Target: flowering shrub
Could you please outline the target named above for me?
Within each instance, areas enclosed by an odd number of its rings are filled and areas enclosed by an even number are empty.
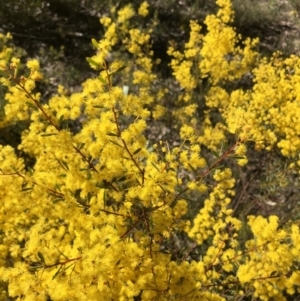
[[[172,111],[159,102],[168,91],[162,87],[156,96],[154,87],[157,76],[151,72],[155,64],[151,47],[151,31],[155,26],[155,21],[146,28],[134,28],[130,22],[137,14],[130,5],[100,20],[107,29],[104,40],[92,41],[97,51],[95,55],[87,60],[98,76],[85,81],[80,92],[70,94],[61,86],[48,103],[43,103],[41,94],[35,92],[35,85],[42,77],[38,60],[28,60],[27,71],[20,75],[20,59],[9,55],[11,51],[4,48],[0,56],[1,82],[7,87],[5,113],[1,127],[26,119],[29,123],[17,150],[8,145],[0,147],[1,168],[0,247],[1,299],[12,298],[19,300],[197,300],[245,300],[251,296],[260,300],[286,300],[285,295],[299,293],[300,277],[299,267],[300,241],[299,227],[296,223],[282,227],[276,217],[248,216],[248,223],[253,235],[244,244],[238,238],[244,226],[233,214],[230,204],[235,192],[235,180],[232,170],[223,164],[236,160],[239,165],[247,164],[246,143],[253,140],[257,150],[278,147],[283,155],[292,160],[291,168],[299,167],[299,104],[297,82],[299,70],[297,57],[282,59],[276,53],[272,60],[259,59],[255,50],[256,40],[242,40],[230,25],[233,15],[230,0],[218,0],[219,12],[206,18],[207,34],[200,34],[201,28],[195,21],[191,21],[191,35],[182,52],[172,44],[168,52],[173,58],[171,64],[176,79],[183,90],[174,102]],[[178,132],[178,143],[159,141],[153,145],[148,141],[145,133],[149,119],[161,119],[169,113],[176,122],[173,130]],[[249,72],[254,75],[254,84],[252,90],[232,89],[228,83],[238,80]],[[198,118],[197,92],[205,79],[210,83],[205,89],[205,112],[203,120]],[[115,45],[127,51],[127,61],[117,59],[107,62]],[[201,208],[192,221],[188,218],[191,202],[201,202]],[[139,19],[147,16],[151,7],[144,1],[138,10]],[[203,155],[203,148],[210,149],[217,157],[212,164]],[[235,134],[237,140],[220,150],[220,144],[226,142],[230,134]],[[214,124],[210,115],[213,109],[219,112],[221,120]],[[23,153],[35,159],[33,164],[25,164]],[[202,251],[193,259],[191,253],[197,247]],[[70,120],[81,125],[76,129],[70,129]],[[186,240],[186,246],[181,246],[179,236]]]

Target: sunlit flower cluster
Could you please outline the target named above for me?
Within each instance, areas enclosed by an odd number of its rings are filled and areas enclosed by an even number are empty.
[[[56,94],[46,103],[41,101],[41,95],[35,91],[37,81],[42,79],[39,62],[33,59],[26,63],[28,77],[19,74],[20,59],[7,57],[9,49],[4,47],[0,55],[1,83],[7,86],[5,112],[1,127],[23,121],[28,124],[16,149],[10,146],[0,146],[0,195],[2,202],[0,209],[0,299],[32,301],[61,300],[198,300],[225,301],[227,295],[233,298],[246,292],[261,300],[285,300],[285,294],[299,294],[300,278],[299,268],[300,242],[300,231],[297,223],[281,226],[277,217],[248,216],[248,225],[253,235],[244,245],[239,242],[244,223],[235,216],[233,208],[236,181],[232,169],[221,165],[228,160],[236,161],[241,166],[247,164],[247,140],[254,141],[257,149],[278,147],[284,156],[297,159],[300,150],[299,59],[296,55],[283,60],[276,53],[271,61],[263,59],[252,69],[258,54],[253,50],[257,41],[248,39],[243,44],[241,38],[230,25],[234,15],[229,0],[218,0],[219,12],[206,18],[207,33],[202,35],[200,25],[192,20],[190,24],[190,37],[181,53],[171,44],[168,54],[172,56],[171,66],[182,93],[174,98],[174,109],[171,113],[163,104],[164,96],[170,91],[162,87],[157,94],[153,92],[158,76],[153,73],[154,62],[151,38],[154,23],[149,27],[135,26],[133,16],[146,17],[150,8],[147,2],[142,3],[136,13],[132,5],[112,10],[112,15],[102,17],[100,21],[106,29],[103,40],[92,40],[96,54],[86,60],[98,74],[82,83],[82,90],[69,94],[61,84]],[[168,114],[173,118],[175,142],[161,141],[151,144],[146,137],[150,117],[161,119]],[[239,79],[250,72],[255,82],[252,90],[227,89],[226,83]],[[111,59],[117,41],[129,60]],[[235,134],[235,142],[227,147],[227,134]],[[205,108],[201,120],[197,118],[198,108]],[[69,123],[78,124],[80,119],[80,126],[74,130],[69,129]],[[199,90],[206,92],[204,97],[196,97]],[[193,215],[191,210],[194,205],[200,209]],[[216,122],[212,117],[217,111],[219,118]],[[5,42],[10,36],[0,35]],[[33,159],[30,164],[26,161],[28,157]]]

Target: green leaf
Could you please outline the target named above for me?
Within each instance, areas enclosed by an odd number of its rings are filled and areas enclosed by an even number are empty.
[[[17,86],[15,88],[20,91],[24,93],[24,90]]]
[[[134,151],[133,155],[135,155],[139,153],[142,149],[143,148],[138,148],[138,149]]]
[[[87,196],[87,200],[89,204],[91,200],[91,199],[93,196],[93,194],[89,192]]]
[[[208,167],[212,170],[220,170],[226,166],[222,165],[218,165],[220,166],[210,167]]]
[[[22,188],[22,191],[28,191],[33,189],[33,187],[30,187],[26,188]]]
[[[61,191],[60,187],[62,186],[56,183],[54,187],[55,187],[56,190]],[[57,195],[55,194],[54,194],[55,196]]]
[[[59,177],[63,178],[61,177],[66,177],[68,175],[64,174],[61,174],[57,176]]]
[[[69,171],[69,169],[68,164],[64,161],[62,160],[61,162],[63,166],[64,166],[67,171]]]
[[[9,63],[10,58],[11,60],[12,54],[12,50],[7,49],[6,52],[6,60],[5,58],[7,64],[8,61]]]
[[[29,102],[25,102],[28,106],[36,110],[37,109],[35,105],[33,103]]]
[[[34,170],[32,168],[28,167],[28,171],[30,176],[32,176],[34,172]]]
[[[93,38],[92,37],[92,41],[91,39],[93,45],[94,45],[95,48],[98,48],[99,46],[97,41]]]
[[[217,154],[217,152],[212,150],[212,154],[217,158],[221,157],[220,156],[218,152]]]
[[[80,151],[85,145],[85,143],[79,143],[77,147]]]
[[[55,133],[51,133],[47,134],[42,134],[40,135],[44,137],[49,136],[53,136],[58,134]]]
[[[54,245],[54,246],[60,254],[68,260],[68,257],[62,253],[59,249],[59,247],[58,249],[56,245]]]
[[[153,212],[160,208],[160,206],[155,206],[151,208],[149,208],[149,212]]]
[[[188,164],[188,165],[195,174],[197,173],[195,168],[190,164]]]
[[[42,261],[41,262],[45,263],[45,260],[43,254],[40,252],[37,253],[38,258]]]
[[[190,182],[191,180],[190,176],[187,174],[184,176],[184,179]]]
[[[106,134],[109,136],[114,136],[119,137],[119,135],[114,133],[109,132],[109,133]]]
[[[53,281],[56,277],[57,277],[60,272],[62,268],[62,265],[61,265],[52,278]]]
[[[151,164],[158,172],[159,170],[156,164],[152,162],[151,163]]]
[[[108,140],[119,147],[123,148],[121,145],[116,142],[112,140]]]
[[[98,105],[97,105],[92,106],[95,108],[100,108],[101,109],[105,107]]]
[[[166,188],[159,184],[157,184],[164,192],[171,193],[170,190]]]
[[[92,59],[88,57],[86,59],[88,62],[89,63],[92,65],[94,65],[97,69],[101,68],[101,67],[97,62]]]
[[[163,163],[167,163],[167,160],[166,159],[162,157],[161,160]]]
[[[128,66],[124,65],[122,66],[117,69],[110,72],[110,74],[113,74],[118,73],[125,69],[125,68]]]
[[[105,85],[107,85],[107,79],[106,81],[103,77],[99,76],[98,79]]]
[[[104,188],[108,189],[111,188],[109,184],[105,181],[104,181],[100,183],[97,183],[95,186],[99,188]]]
[[[225,140],[222,144],[221,150],[225,150],[223,149],[227,150],[228,148],[228,142],[226,141]]]
[[[233,156],[228,156],[228,157],[236,159],[244,159],[247,157],[243,156],[239,156],[231,155]]]
[[[64,272],[65,271],[71,267],[75,265],[74,261],[73,263],[69,263],[71,264],[65,266],[64,268]]]
[[[57,202],[65,200],[62,198],[57,198],[53,200],[53,204],[57,203]]]
[[[277,271],[273,271],[270,273],[270,277],[277,277],[279,273]]]
[[[57,159],[57,161],[62,168],[67,171],[69,171],[69,169],[67,163],[61,160]]]
[[[45,265],[40,263],[41,262],[32,262],[29,264],[29,268],[31,271],[35,271],[33,272],[37,271],[37,270],[45,267]]]
[[[122,182],[126,180],[128,178],[125,176],[119,178],[118,177],[117,182]]]
[[[58,122],[60,126],[61,124],[62,123],[64,119],[64,115],[63,115],[61,116],[60,117]]]

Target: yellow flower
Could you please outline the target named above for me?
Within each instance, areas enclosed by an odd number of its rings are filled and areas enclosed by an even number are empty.
[[[148,14],[149,13],[148,9],[149,5],[147,1],[144,1],[140,6],[138,10],[138,14],[144,17],[146,17]]]
[[[100,18],[100,23],[104,25],[106,27],[107,27],[111,24],[112,20],[110,17],[105,16],[105,17]]]
[[[244,166],[248,163],[248,159],[246,158],[242,158],[244,159],[238,159],[237,162],[239,166]]]
[[[25,89],[30,93],[35,87],[35,82],[31,79],[27,79],[24,85]]]
[[[38,60],[34,59],[35,60],[29,60],[27,63],[27,67],[33,71],[36,71],[40,69],[40,65]]]
[[[135,13],[134,9],[133,9],[131,4],[130,4],[126,6],[122,9],[118,11],[118,21],[119,23],[123,23],[131,18],[135,15]]]

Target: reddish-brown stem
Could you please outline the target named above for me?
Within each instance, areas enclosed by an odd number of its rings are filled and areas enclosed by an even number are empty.
[[[23,90],[23,91],[35,104],[44,115],[49,122],[49,123],[55,127],[55,129],[59,131],[59,127],[53,122],[51,118],[45,111],[38,101],[33,97],[32,96],[30,92],[21,84],[20,85],[20,81],[13,77],[11,78],[20,89]]]
[[[234,257],[228,259],[224,261],[221,262],[224,263],[225,263],[232,260],[236,259],[236,258],[251,252],[254,251],[255,251],[260,248],[264,246],[270,242],[267,242],[261,245],[251,249],[243,252]]]
[[[186,261],[189,255],[192,251],[197,245],[197,244],[198,243],[194,242],[187,251],[184,257],[183,256],[183,261]]]
[[[274,275],[263,277],[252,278],[251,281],[258,280],[266,280],[271,279],[278,278],[282,276],[286,276],[286,278],[289,274],[287,272],[286,274]],[[226,286],[235,284],[239,284],[242,283],[238,280],[236,281],[232,281],[221,284],[222,286]],[[203,288],[207,288],[211,287],[220,286],[220,284],[218,283],[215,284],[205,285],[200,286]]]
[[[55,266],[68,264],[70,262],[76,261],[82,259],[82,256],[75,258],[66,260],[64,261],[59,262],[49,265],[45,265],[44,268],[50,268]]]
[[[233,152],[236,148],[236,147],[242,143],[242,141],[237,141],[234,145],[227,150],[214,164],[207,169],[199,176],[194,180],[194,182],[198,182],[202,180],[221,162],[227,157],[229,156],[229,154]],[[185,189],[176,195],[176,199],[190,189],[187,186]]]
[[[144,218],[140,217],[139,217],[135,223],[128,229],[127,230],[127,231],[120,236],[121,239],[125,237],[131,230],[135,228],[135,227],[138,223],[140,221]]]
[[[26,179],[25,176],[24,176],[18,172],[10,173],[6,174],[8,173],[4,173],[1,169],[2,174],[0,175],[5,176],[11,176],[16,175],[23,178],[24,179]],[[59,195],[59,196],[64,197],[64,194],[61,193],[49,188],[47,188],[48,191],[54,194]],[[36,182],[31,180],[31,182],[35,185],[39,185]]]
[[[93,164],[86,158],[79,148],[78,148],[72,144],[73,147],[78,154],[80,154],[84,161],[88,163],[90,169],[92,169],[96,172],[98,173],[98,172],[95,168]]]
[[[257,170],[254,174],[244,186],[243,180],[242,183],[243,187],[241,192],[240,192],[239,196],[235,202],[235,205],[233,209],[233,213],[232,214],[234,215],[236,211],[239,206],[244,194],[246,191],[246,190],[251,183],[255,178],[258,173],[258,172]]]
[[[124,217],[124,215],[122,214],[117,213],[109,211],[103,209],[99,209],[99,211],[109,214],[116,215],[116,216],[120,216]]]
[[[142,186],[144,183],[144,172],[140,167],[134,158],[133,154],[132,154],[127,145],[125,141],[121,136],[121,131],[120,126],[118,122],[118,118],[114,107],[112,110],[114,115],[115,121],[117,127],[118,135],[120,138],[126,151],[129,155],[131,159],[134,164],[138,169],[142,177]]]
[[[118,119],[116,111],[114,107],[113,106],[112,110],[114,117],[118,133],[118,136],[121,140],[126,151],[130,157],[135,166],[137,167],[141,175],[142,179],[142,186],[144,183],[144,172],[140,167],[134,158],[127,145],[125,140],[121,137],[121,130]],[[106,62],[103,63],[107,78],[109,94],[111,91],[111,79],[110,75],[108,71],[108,67]]]
[[[217,253],[215,257],[209,266],[205,268],[205,272],[209,271],[214,265],[214,263],[217,259],[220,254],[223,247],[225,243],[223,241],[221,245],[219,248]]]
[[[20,80],[19,80],[12,75],[9,74],[11,73],[7,70],[5,70],[8,74],[14,83],[31,99],[42,113],[50,124],[59,132],[61,131],[58,125],[57,125],[53,122],[51,118],[45,111],[41,105],[31,94],[20,82]],[[94,166],[81,151],[81,150],[72,144],[73,147],[78,154],[82,157],[84,161],[88,163],[90,169],[91,169],[98,173],[98,172]],[[116,191],[118,191],[118,189],[111,183],[107,181],[108,184]]]

